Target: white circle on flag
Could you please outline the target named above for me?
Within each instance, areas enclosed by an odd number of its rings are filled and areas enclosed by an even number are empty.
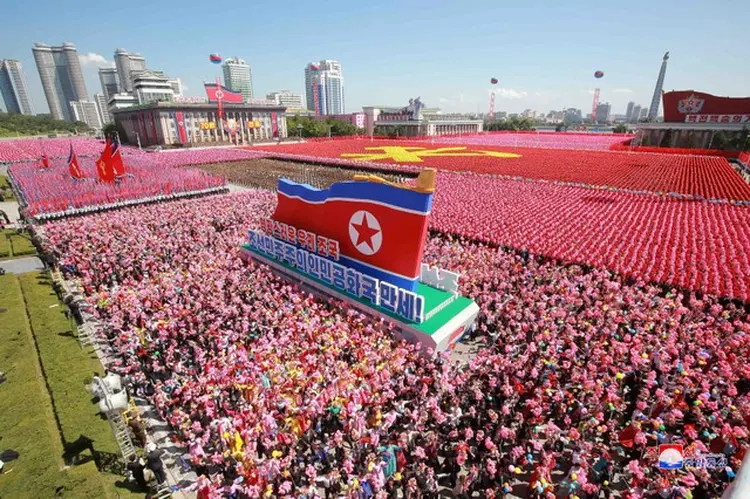
[[[350,219],[349,224],[349,233],[350,239],[355,248],[361,253],[367,256],[371,256],[378,252],[381,247],[383,238],[381,227],[378,220],[370,213],[364,210],[361,210],[354,213]]]
[[[215,95],[217,98],[218,99],[222,99],[224,95],[224,94],[222,90],[217,90],[215,94]]]

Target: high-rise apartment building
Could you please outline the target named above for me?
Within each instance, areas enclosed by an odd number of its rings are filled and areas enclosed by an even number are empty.
[[[66,42],[61,46],[51,46],[39,43],[34,44],[32,50],[50,112],[54,119],[74,121],[69,103],[73,101],[86,101],[88,96],[81,67],[76,48],[72,43]]]
[[[9,60],[0,60],[0,93],[5,103],[5,106],[8,113],[32,115],[33,113],[25,74],[20,61],[8,59]]]
[[[142,71],[146,70],[146,62],[144,57],[139,54],[130,52],[123,48],[118,48],[114,54],[114,58],[119,81],[119,88],[121,92],[133,92],[133,72]]]
[[[320,96],[318,90],[318,86],[320,82],[319,74],[320,72],[320,68],[318,64],[310,63],[305,68],[305,79],[306,101],[307,109],[316,112],[316,114],[323,114],[319,112],[319,102]]]
[[[116,67],[103,67],[98,69],[98,73],[104,97],[108,101],[111,96],[117,94],[120,90],[118,71]]]
[[[633,115],[633,111],[635,104],[635,102],[631,101],[629,101],[626,108],[625,118],[626,122],[631,122]]]
[[[610,121],[611,108],[611,104],[607,102],[603,103],[600,103],[597,108],[595,119],[596,122],[602,124],[606,123]]]
[[[321,60],[319,64],[309,63],[305,69],[305,79],[307,103],[307,108],[314,111],[319,115],[344,114],[345,110],[344,93],[344,84],[341,64],[334,60]]]
[[[102,125],[112,123],[113,121],[112,116],[108,108],[108,100],[103,93],[98,93],[94,95],[94,101],[96,105]]]
[[[297,93],[294,93],[289,90],[280,90],[280,91],[268,93],[265,97],[269,100],[273,100],[278,104],[287,107],[287,110],[297,110],[304,109],[302,95]]]
[[[640,105],[636,104],[637,105],[633,106],[633,111],[630,115],[630,122],[633,123],[637,123],[638,121],[641,117],[641,110],[643,109]]]
[[[98,130],[102,129],[102,124],[97,106],[95,102],[84,100],[79,101],[71,101],[69,104],[70,111],[73,119],[70,121],[80,121],[86,123],[90,128]]]
[[[236,57],[225,59],[222,66],[224,79],[224,86],[230,90],[240,92],[243,96],[244,100],[247,101],[253,98],[253,94],[252,75],[250,66],[242,59]]]

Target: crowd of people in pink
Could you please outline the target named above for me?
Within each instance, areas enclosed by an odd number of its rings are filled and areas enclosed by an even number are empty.
[[[160,154],[151,154],[133,147],[122,146],[123,161],[127,175],[112,183],[98,181],[96,170],[96,159],[104,147],[104,141],[88,138],[16,140],[3,141],[0,145],[0,163],[7,161],[9,174],[19,189],[25,205],[22,210],[25,215],[34,217],[71,212],[96,211],[101,208],[151,200],[166,199],[209,192],[223,187],[227,182],[222,178],[196,169],[183,167],[212,163],[245,160],[257,157],[263,157],[268,153],[241,149],[209,149],[181,150]],[[70,176],[68,163],[71,149],[77,155],[84,179],[77,179]]]
[[[80,157],[96,156],[100,154],[103,148],[104,140],[99,140],[88,137],[72,137],[70,138],[47,138],[33,139],[29,138],[5,140],[0,142],[0,163],[9,162],[38,162],[45,153],[49,158],[59,158],[63,159],[68,157],[71,145]],[[133,155],[146,154],[137,148],[125,146],[123,150],[123,155]]]
[[[95,158],[78,159],[85,178],[77,179],[70,176],[67,159],[51,159],[49,168],[44,168],[32,163],[12,163],[8,169],[8,173],[20,190],[25,204],[21,211],[26,215],[31,217],[90,207],[96,207],[137,200],[146,200],[150,198],[203,191],[221,188],[226,184],[225,179],[195,169],[161,165],[161,155],[157,158],[148,156],[137,159],[125,158],[126,175],[115,183],[102,182],[97,179]]]
[[[665,288],[602,270],[547,261],[528,251],[515,252],[434,232],[428,238],[423,262],[461,272],[461,294],[473,298],[483,309],[475,335],[479,350],[468,360],[447,354],[423,355],[413,346],[395,341],[388,323],[373,323],[340,303],[321,303],[278,278],[266,268],[240,261],[238,249],[249,231],[273,211],[275,195],[265,190],[138,207],[46,224],[47,245],[66,275],[80,284],[122,357],[118,367],[153,404],[187,450],[198,475],[198,497],[263,497],[428,498],[450,489],[454,497],[610,498],[716,498],[735,474],[750,442],[750,369],[745,361],[750,343],[750,312],[747,305],[696,292]],[[654,449],[662,443],[679,443],[693,451],[717,455],[716,466],[666,471],[659,468]]]

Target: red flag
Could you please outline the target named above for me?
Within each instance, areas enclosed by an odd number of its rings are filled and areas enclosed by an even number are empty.
[[[43,152],[42,161],[42,166],[45,168],[50,168],[50,162],[48,157],[45,152],[44,154]],[[72,145],[71,143],[71,147],[72,149]]]
[[[238,91],[231,90],[221,85],[219,78],[217,78],[215,83],[203,83],[208,97],[209,103],[215,103],[219,102],[230,103],[243,103],[244,101],[243,95]]]
[[[118,141],[115,141],[114,146],[111,153],[111,159],[110,163],[114,178],[119,178],[125,176],[125,169],[120,149],[120,145]]]
[[[114,174],[111,163],[111,146],[108,138],[107,140],[105,148],[96,163],[97,171],[97,175],[100,180],[107,182],[112,182],[114,179]]]
[[[68,162],[69,170],[70,174],[73,178],[80,179],[85,177],[82,171],[78,162],[76,154],[74,152],[71,143],[70,148],[70,152]]]

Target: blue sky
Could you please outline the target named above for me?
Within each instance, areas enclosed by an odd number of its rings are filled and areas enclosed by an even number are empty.
[[[672,52],[664,89],[696,89],[719,95],[744,96],[750,94],[750,66],[748,62],[750,4],[747,0],[693,1],[688,0],[570,1],[430,1],[412,0],[350,1],[220,2],[194,1],[37,0],[4,2],[0,8],[0,58],[21,59],[28,77],[35,112],[48,112],[31,51],[34,41],[58,45],[65,40],[73,42],[87,62],[84,68],[89,95],[101,91],[95,69],[104,60],[111,62],[115,48],[122,47],[145,56],[149,67],[181,78],[187,87],[186,96],[203,96],[202,82],[215,79],[221,68],[208,63],[209,53],[243,57],[252,67],[255,95],[284,88],[304,93],[304,64],[326,58],[340,60],[344,70],[347,112],[372,104],[405,105],[409,97],[420,96],[429,107],[438,106],[447,111],[486,111],[491,76],[499,78],[496,110],[518,112],[528,108],[541,111],[572,106],[590,110],[592,88],[601,86],[601,100],[612,102],[614,113],[623,113],[629,99],[645,106],[649,103],[663,52]],[[605,77],[595,83],[593,71],[604,70]]]

